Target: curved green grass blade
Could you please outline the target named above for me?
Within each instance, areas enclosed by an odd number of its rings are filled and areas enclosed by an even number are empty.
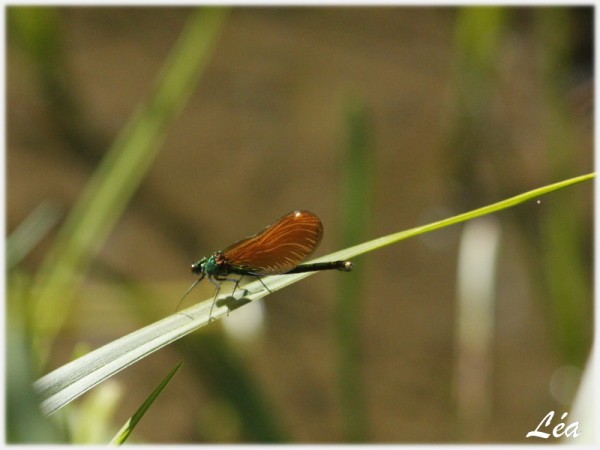
[[[537,198],[557,190],[579,183],[593,179],[596,173],[591,173],[585,175],[579,176],[529,191],[502,201],[426,225],[420,226],[404,231],[392,234],[328,255],[328,257],[336,259],[346,259],[363,254],[367,252],[381,248],[408,238],[467,221],[479,217],[506,209]]]
[[[97,384],[164,346],[209,323],[209,313],[214,299],[210,298],[200,303],[127,335],[57,369],[36,381],[34,385],[42,400],[42,409],[44,413],[49,414],[59,409]],[[521,194],[503,201],[443,220],[379,238],[310,261],[311,263],[339,259],[348,259],[392,244],[407,238],[459,223],[505,209],[563,188],[594,178],[596,174],[592,173],[556,183]],[[212,319],[219,319],[247,303],[263,297],[270,293],[262,286],[263,282],[272,293],[316,273],[308,273],[270,276],[248,284],[239,289],[234,297],[227,294],[220,295],[212,312]]]
[[[115,445],[119,445],[123,444],[155,400],[168,384],[172,378],[179,369],[183,363],[181,360],[169,373],[153,391],[138,409],[124,425],[114,437],[109,444]]]

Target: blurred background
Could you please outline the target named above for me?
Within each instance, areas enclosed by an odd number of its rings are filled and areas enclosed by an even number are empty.
[[[105,443],[180,359],[185,363],[131,436],[133,442],[434,443],[473,442],[522,442],[549,411],[570,411],[592,343],[592,183],[576,185],[483,219],[411,239],[357,258],[353,273],[321,273],[248,306],[155,353],[98,386],[49,420],[40,418],[28,383],[70,360],[170,314],[193,280],[189,264],[257,231],[293,209],[308,209],[321,217],[326,233],[316,256],[473,209],[542,186],[593,170],[592,7],[482,8],[211,8],[7,7],[7,257],[8,439],[13,442]],[[211,283],[201,283],[185,301],[184,308],[213,294]],[[88,192],[102,184],[114,203],[89,202]],[[162,77],[177,61],[196,65],[184,76]],[[89,245],[79,252],[70,250],[76,224]],[[57,280],[54,291],[39,289],[48,279]],[[118,154],[126,171],[111,172]],[[146,117],[138,112],[148,103],[153,107]],[[138,129],[138,143],[125,139]]]

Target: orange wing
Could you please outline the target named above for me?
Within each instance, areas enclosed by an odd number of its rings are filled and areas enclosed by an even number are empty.
[[[236,243],[223,250],[224,257],[231,265],[243,268],[250,273],[258,275],[267,275],[282,274],[287,272],[295,267],[313,253],[322,238],[323,228],[319,218],[311,212],[302,210],[292,212],[283,216],[277,221],[260,232]]]

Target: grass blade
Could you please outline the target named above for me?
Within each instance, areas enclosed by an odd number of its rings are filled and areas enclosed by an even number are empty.
[[[111,445],[119,445],[123,444],[155,400],[168,384],[172,378],[182,365],[184,361],[180,361],[169,373],[153,391],[150,395],[119,431],[111,441]]]
[[[44,413],[49,414],[59,409],[97,384],[164,346],[209,323],[209,312],[214,299],[210,298],[200,303],[143,328],[110,343],[50,373],[36,381],[34,385],[42,400],[42,409]],[[404,239],[496,212],[519,204],[572,185],[593,179],[595,174],[591,173],[542,187],[481,208],[446,219],[369,241],[310,261],[311,263],[338,259],[348,259],[395,243]],[[284,287],[314,274],[310,273],[271,276],[248,284],[236,292],[235,298],[226,293],[218,297],[216,305],[212,312],[212,319],[219,319],[247,303],[263,297]],[[263,283],[268,287],[269,291],[264,288]]]

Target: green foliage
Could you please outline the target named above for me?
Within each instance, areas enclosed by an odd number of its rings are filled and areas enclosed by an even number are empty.
[[[193,12],[180,38],[166,62],[147,101],[140,105],[111,147],[64,223],[29,291],[30,281],[18,265],[56,220],[57,210],[44,208],[8,239],[9,294],[7,431],[9,442],[65,442],[68,438],[64,429],[38,412],[39,401],[46,416],[56,412],[103,381],[170,343],[178,343],[213,394],[227,401],[240,421],[241,436],[253,442],[282,442],[289,438],[261,389],[230,346],[215,337],[189,336],[185,343],[180,338],[207,325],[212,297],[97,349],[45,375],[34,383],[39,398],[28,388],[46,362],[50,348],[69,313],[78,288],[91,262],[114,228],[150,168],[170,126],[186,103],[206,66],[228,13],[226,9],[210,8]],[[593,174],[567,179],[466,213],[366,242],[373,188],[372,155],[373,146],[369,115],[360,101],[347,107],[346,127],[348,138],[341,207],[341,250],[310,262],[352,258],[415,236],[514,207],[560,189],[595,178]],[[535,229],[549,255],[543,262],[556,333],[565,361],[579,365],[586,355],[585,302],[590,295],[581,260],[581,247],[569,196],[554,201],[540,227]],[[473,129],[488,129],[487,125],[476,125],[476,113],[486,107],[493,95],[490,82],[496,75],[493,62],[501,46],[506,16],[502,8],[466,8],[458,18],[455,37],[458,50],[456,61],[457,82],[471,93],[460,101],[467,106],[467,114],[458,121],[465,127],[449,137],[457,141],[474,134]],[[368,416],[360,372],[360,294],[364,274],[357,270],[348,277],[340,277],[339,302],[336,313],[339,360],[338,379],[345,440],[359,443],[369,438]],[[10,7],[8,16],[10,30],[20,47],[32,57],[44,90],[61,92],[68,99],[69,85],[59,63],[63,57],[60,17],[54,8]],[[567,111],[556,95],[558,81],[554,68],[566,62],[564,39],[556,39],[556,47],[543,55],[549,130],[549,162],[553,179],[562,179],[579,171],[570,164],[572,130]],[[106,433],[104,427],[116,404],[93,405],[70,439],[79,442],[93,442]],[[270,293],[258,282],[248,284],[233,298],[226,294],[221,295],[211,316],[217,320]],[[178,364],[112,441],[122,443],[178,368]],[[456,172],[473,182],[477,160],[472,149],[479,146],[476,138],[474,144],[455,159],[464,163]],[[264,282],[272,293],[314,274],[309,273],[265,278]],[[539,34],[555,40],[555,28],[564,23],[560,12],[539,21]],[[475,182],[467,188],[477,193]]]

